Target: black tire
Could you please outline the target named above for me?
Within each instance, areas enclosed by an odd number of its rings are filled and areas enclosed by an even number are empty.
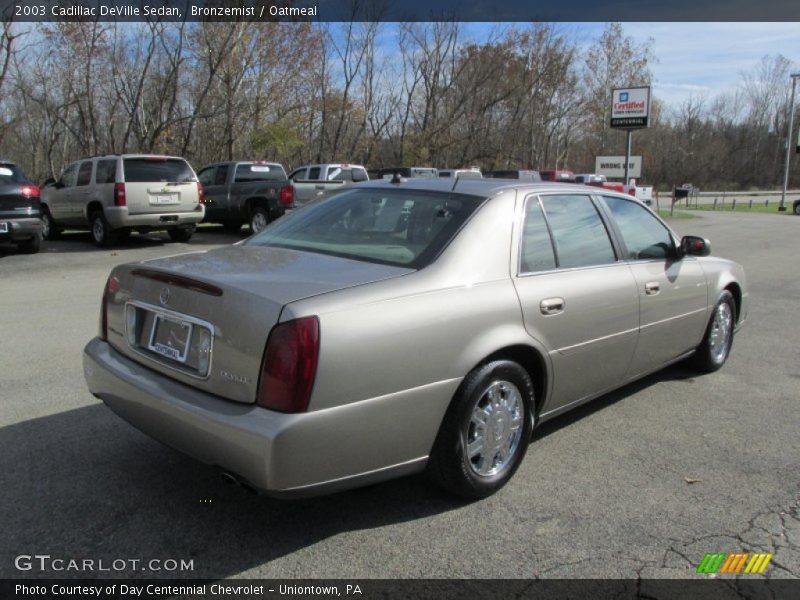
[[[54,240],[58,238],[63,231],[56,225],[46,206],[42,206],[42,214],[41,218],[42,224],[42,237],[46,240]]]
[[[725,363],[731,350],[737,318],[735,301],[730,291],[724,290],[720,295],[711,316],[702,341],[688,362],[692,367],[700,372],[709,373],[719,370]]]
[[[17,243],[18,248],[22,253],[29,254],[34,254],[39,252],[41,244],[41,237],[38,235],[36,235],[31,238]]]
[[[177,228],[168,230],[168,234],[172,242],[179,242],[184,243],[188,242],[191,238],[195,231],[194,226],[189,228]]]
[[[793,207],[793,211],[795,215],[800,215],[800,200],[796,201],[795,200]]]
[[[108,247],[116,243],[118,236],[108,223],[101,211],[95,211],[90,218],[91,232],[93,243],[99,247]]]
[[[444,418],[432,450],[427,468],[428,474],[435,483],[451,493],[470,499],[480,499],[493,494],[507,483],[514,474],[524,458],[531,437],[532,421],[531,414],[535,405],[533,385],[528,372],[514,361],[498,360],[481,366],[469,373],[460,386]],[[506,458],[502,456],[504,446],[507,452]],[[497,402],[491,400],[492,394]]]
[[[249,223],[249,227],[252,234],[259,233],[270,221],[269,213],[265,207],[259,205],[254,207],[253,207],[250,213]]]

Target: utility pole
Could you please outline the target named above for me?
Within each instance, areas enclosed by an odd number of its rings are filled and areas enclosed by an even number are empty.
[[[787,191],[789,175],[789,169],[791,153],[790,154],[791,147],[793,126],[794,110],[794,103],[797,79],[800,78],[800,73],[791,74],[792,82],[792,89],[789,110],[788,130],[786,140],[786,146],[784,172],[781,200],[778,209],[780,212],[786,211],[785,200]]]

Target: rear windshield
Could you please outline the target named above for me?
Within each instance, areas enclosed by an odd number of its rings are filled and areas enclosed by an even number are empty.
[[[421,268],[432,262],[483,200],[479,197],[443,192],[430,192],[413,190],[351,189],[336,193],[276,220],[263,231],[246,242],[251,245],[287,248],[389,265]]]
[[[181,159],[155,158],[130,158],[124,159],[124,176],[126,182],[165,182],[180,183],[194,181],[194,174],[186,161]]]
[[[282,166],[277,164],[240,164],[236,166],[235,178],[235,182],[262,181],[286,180],[286,174]]]
[[[21,170],[20,168],[13,164],[4,163],[0,163],[0,185],[31,183]]]

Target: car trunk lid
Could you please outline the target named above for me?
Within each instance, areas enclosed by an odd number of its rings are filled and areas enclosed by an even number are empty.
[[[406,274],[410,269],[375,264],[285,249],[253,246],[234,246],[206,252],[198,252],[119,267],[113,274],[119,279],[119,289],[108,304],[108,341],[123,354],[159,372],[197,388],[237,402],[254,403],[263,355],[269,332],[279,320],[282,309],[288,303],[313,296]]]

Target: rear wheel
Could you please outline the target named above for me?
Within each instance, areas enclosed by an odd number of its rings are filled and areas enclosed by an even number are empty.
[[[91,231],[93,242],[100,247],[107,247],[113,245],[117,240],[117,234],[108,223],[101,211],[93,212],[90,220],[91,226]]]
[[[36,235],[31,238],[17,243],[17,245],[20,251],[27,254],[31,254],[38,253],[40,249],[41,241],[41,237],[38,235]]]
[[[269,216],[267,210],[262,206],[256,206],[251,210],[249,224],[251,233],[256,234],[263,230],[269,223]]]
[[[733,296],[728,290],[724,290],[717,301],[703,340],[695,353],[689,360],[691,365],[699,371],[707,373],[713,372],[721,368],[727,360],[732,346],[736,319],[736,306]]]
[[[500,360],[478,367],[465,378],[448,410],[435,442],[428,465],[428,473],[435,482],[446,490],[465,498],[476,499],[491,495],[508,482],[523,460],[530,439],[534,401],[533,385],[530,376],[520,365],[512,361]]]
[[[793,211],[795,215],[800,215],[800,201],[795,201],[795,202],[793,206]]]
[[[192,226],[191,228],[180,228],[172,229],[168,230],[168,234],[170,238],[173,242],[188,242],[191,238],[195,230]]]
[[[59,237],[62,230],[56,226],[54,221],[47,208],[43,205],[41,218],[42,224],[42,237],[46,240],[53,240]]]

